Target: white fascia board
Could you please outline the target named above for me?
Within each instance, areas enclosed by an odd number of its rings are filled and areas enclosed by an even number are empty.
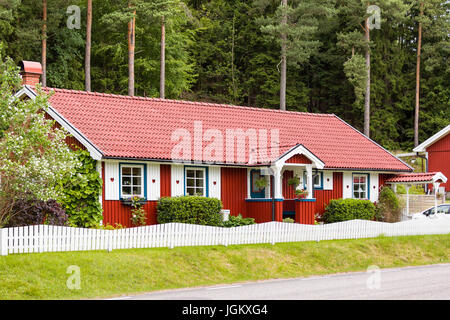
[[[91,142],[85,137],[77,130],[76,130],[74,126],[62,116],[49,104],[48,106],[47,113],[59,124],[65,129],[83,145],[89,152],[91,156],[95,160],[101,160],[103,155],[99,149],[95,147],[93,143]],[[14,95],[18,96],[17,97],[21,98],[25,95],[34,100],[37,94],[28,86],[26,85]]]
[[[412,150],[415,152],[425,152],[427,147],[442,138],[450,132],[450,125],[449,125],[444,128],[429,138],[419,145]]]
[[[439,180],[442,180],[444,184],[445,183],[447,182],[447,178],[443,173],[439,172],[438,172],[433,176],[432,181],[433,179],[433,183]]]
[[[298,154],[302,154],[312,161],[316,168],[321,169],[323,169],[325,165],[322,161],[306,148],[302,145],[298,144],[283,155],[277,160],[274,163],[275,166],[283,166],[287,160],[291,158],[293,156]],[[288,163],[290,164],[288,165],[296,165],[294,164]]]

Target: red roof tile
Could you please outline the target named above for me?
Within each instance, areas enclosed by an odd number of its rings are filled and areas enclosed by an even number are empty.
[[[433,181],[433,177],[438,173],[434,172],[427,172],[425,173],[415,173],[399,174],[385,181],[387,183],[400,183],[415,182],[419,182],[428,183]]]
[[[173,147],[178,143],[171,140],[172,133],[177,129],[187,129],[194,138],[194,121],[201,121],[204,133],[207,129],[220,130],[225,140],[226,129],[265,129],[269,132],[273,129],[279,129],[280,145],[280,155],[298,144],[302,144],[325,163],[326,168],[352,168],[388,171],[412,171],[408,166],[368,138],[333,114],[318,114],[295,112],[187,101],[124,96],[59,89],[52,89],[55,93],[50,99],[50,105],[103,153],[105,157],[153,159],[165,159],[170,160]],[[211,161],[194,155],[190,160],[203,161]],[[211,143],[204,142],[203,147]],[[193,145],[191,154],[195,154]],[[245,158],[248,160],[248,151]]]

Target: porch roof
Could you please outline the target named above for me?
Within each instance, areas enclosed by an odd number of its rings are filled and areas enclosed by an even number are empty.
[[[412,173],[400,174],[393,177],[385,181],[388,184],[422,184],[440,182],[446,183],[447,179],[441,172],[427,172],[425,173]]]

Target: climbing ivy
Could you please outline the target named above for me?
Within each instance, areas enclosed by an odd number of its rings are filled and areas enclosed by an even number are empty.
[[[82,164],[77,170],[75,175],[65,181],[62,186],[64,195],[59,201],[61,203],[69,217],[69,225],[76,227],[84,227],[88,228],[97,227],[102,219],[102,210],[99,198],[102,188],[102,181],[96,167],[96,161],[91,158],[89,152],[85,150],[74,151]]]

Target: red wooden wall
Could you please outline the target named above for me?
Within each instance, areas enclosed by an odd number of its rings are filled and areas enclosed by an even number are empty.
[[[102,178],[103,182],[102,191],[102,198],[103,220],[103,225],[110,225],[115,226],[116,224],[120,224],[125,227],[132,227],[131,218],[131,206],[127,206],[122,204],[120,200],[105,200],[105,165],[106,164],[102,163]],[[144,209],[147,213],[147,218],[146,223],[149,225],[157,223],[157,216],[156,211],[157,205],[157,201],[147,201],[145,205],[144,204]],[[164,179],[163,179],[161,175],[161,184]]]
[[[164,164],[160,164],[160,180],[161,178],[160,185],[160,196],[163,197],[170,197],[171,195],[171,165]]]
[[[340,172],[333,172],[333,190],[314,190],[314,196],[316,199],[316,204],[315,213],[323,214],[327,205],[329,204],[330,200],[334,199],[338,199],[343,197],[343,174]]]
[[[229,168],[221,167],[221,198],[223,205],[223,209],[229,209],[231,214],[235,216],[242,214],[243,217],[247,217],[247,204],[245,200],[247,196],[247,168]]]
[[[302,154],[297,154],[286,160],[286,163],[294,163],[307,164],[311,164],[312,162],[307,157]]]
[[[445,187],[446,191],[450,191],[450,134],[449,134],[437,141],[433,144],[426,148],[429,157],[428,164],[428,172],[442,172],[447,178],[447,182],[440,185],[441,187]]]
[[[272,201],[247,201],[247,216],[255,219],[255,222],[259,223],[268,222],[272,221]]]
[[[307,224],[314,224],[315,220],[316,206],[316,201],[308,201],[296,200],[295,203],[295,210],[296,212],[295,217],[295,221],[296,223]]]
[[[284,199],[292,199],[296,198],[295,194],[295,190],[294,186],[288,184],[288,180],[294,176],[294,172],[291,170],[285,170],[283,174],[282,183],[282,194]]]

